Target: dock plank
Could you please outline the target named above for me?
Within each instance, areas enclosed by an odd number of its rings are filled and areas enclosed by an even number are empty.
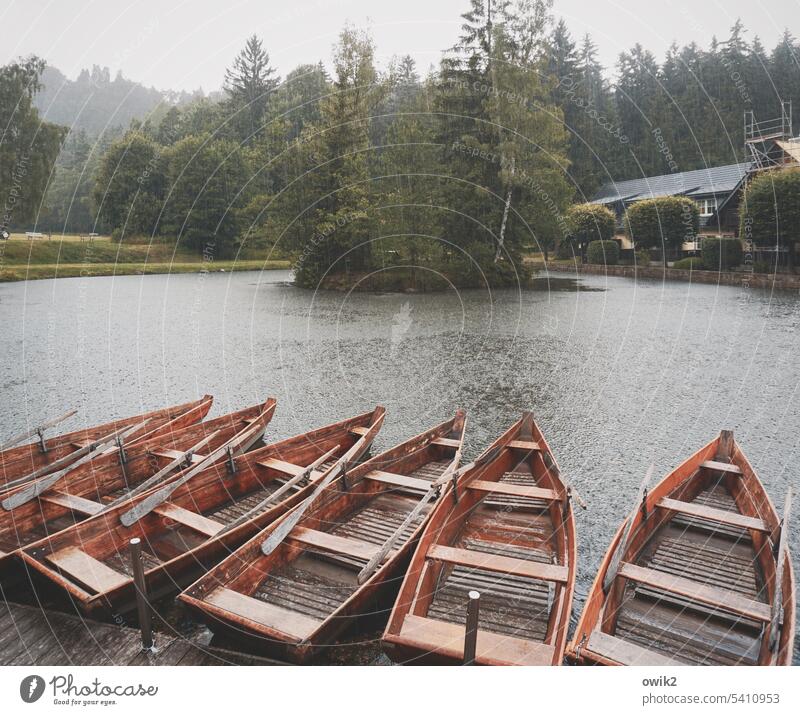
[[[20,665],[31,666],[168,665],[282,665],[278,661],[228,650],[223,650],[164,633],[155,633],[157,654],[142,653],[140,633],[137,629],[90,620],[78,616],[5,601],[0,608],[0,624],[7,624],[0,632],[0,666]]]

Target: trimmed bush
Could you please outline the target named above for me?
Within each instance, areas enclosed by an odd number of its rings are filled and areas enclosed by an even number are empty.
[[[646,267],[650,265],[651,257],[649,251],[645,249],[641,249],[636,251],[635,252],[635,264],[642,267]]]
[[[694,241],[699,230],[699,208],[693,200],[682,196],[671,196],[639,201],[630,206],[626,212],[624,224],[626,233],[638,248],[662,248],[666,265],[666,251],[678,249],[686,241]]]
[[[613,240],[607,240],[603,241],[597,240],[589,243],[587,253],[587,261],[591,264],[617,265],[619,258],[619,247],[617,242]]]
[[[741,240],[734,238],[712,237],[704,237],[701,244],[702,260],[704,267],[708,270],[726,270],[741,265],[743,254]]]
[[[616,228],[616,218],[614,213],[605,206],[593,204],[580,204],[571,206],[567,211],[567,226],[573,241],[581,245],[597,240],[606,241],[613,238]]]
[[[703,270],[704,268],[703,259],[699,257],[688,257],[677,261],[673,263],[673,268],[688,270]]]
[[[747,188],[740,204],[740,235],[745,239],[750,239],[757,245],[777,245],[788,249],[790,269],[795,267],[795,244],[800,241],[800,168],[790,168],[761,173],[754,177]]]

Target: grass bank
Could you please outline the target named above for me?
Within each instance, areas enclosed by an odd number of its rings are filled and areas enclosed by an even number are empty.
[[[245,251],[235,260],[222,260],[206,261],[200,253],[167,243],[114,243],[107,237],[98,237],[92,241],[82,240],[77,236],[59,236],[51,240],[43,239],[29,240],[23,235],[14,234],[8,241],[0,241],[0,282],[73,277],[186,273],[209,271],[231,271],[285,269],[291,268],[291,261],[282,257],[268,260],[258,256],[258,251]]]

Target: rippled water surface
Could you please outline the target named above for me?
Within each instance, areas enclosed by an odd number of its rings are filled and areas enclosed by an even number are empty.
[[[0,285],[0,438],[73,406],[80,409],[80,423],[90,424],[210,393],[216,396],[212,416],[276,395],[279,408],[268,432],[278,439],[383,404],[389,414],[375,449],[385,448],[447,418],[459,406],[469,410],[466,459],[474,455],[528,408],[533,409],[564,471],[573,480],[590,509],[578,514],[580,564],[575,613],[579,613],[593,574],[619,521],[630,509],[639,484],[651,461],[660,476],[725,428],[732,429],[780,509],[789,483],[800,488],[797,447],[800,424],[798,337],[800,295],[734,288],[596,277],[540,282],[540,290],[488,292],[479,290],[437,295],[384,295],[316,293],[291,287],[289,272],[249,273],[73,279]],[[800,527],[793,528],[791,544],[798,564]]]

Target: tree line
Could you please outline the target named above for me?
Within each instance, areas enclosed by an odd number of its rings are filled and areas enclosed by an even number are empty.
[[[423,78],[410,57],[397,58],[384,68],[376,67],[374,43],[366,32],[346,26],[334,48],[330,75],[321,63],[302,65],[280,79],[261,41],[254,35],[226,72],[222,99],[205,98],[164,108],[132,123],[121,138],[98,144],[88,134],[72,133],[64,144],[38,216],[39,227],[111,230],[118,240],[174,240],[229,258],[243,247],[277,248],[297,256],[297,281],[311,286],[330,273],[364,273],[389,264],[429,267],[470,281],[517,281],[524,250],[549,251],[568,233],[567,206],[589,199],[602,182],[742,161],[742,112],[753,107],[763,119],[779,114],[779,99],[797,99],[797,42],[787,32],[770,53],[755,39],[746,42],[744,29],[738,21],[724,42],[711,38],[709,48],[672,46],[662,64],[638,44],[619,58],[616,81],[609,81],[590,37],[572,39],[565,22],[552,16],[552,0],[494,0],[470,0],[457,44],[445,52],[438,68]]]

